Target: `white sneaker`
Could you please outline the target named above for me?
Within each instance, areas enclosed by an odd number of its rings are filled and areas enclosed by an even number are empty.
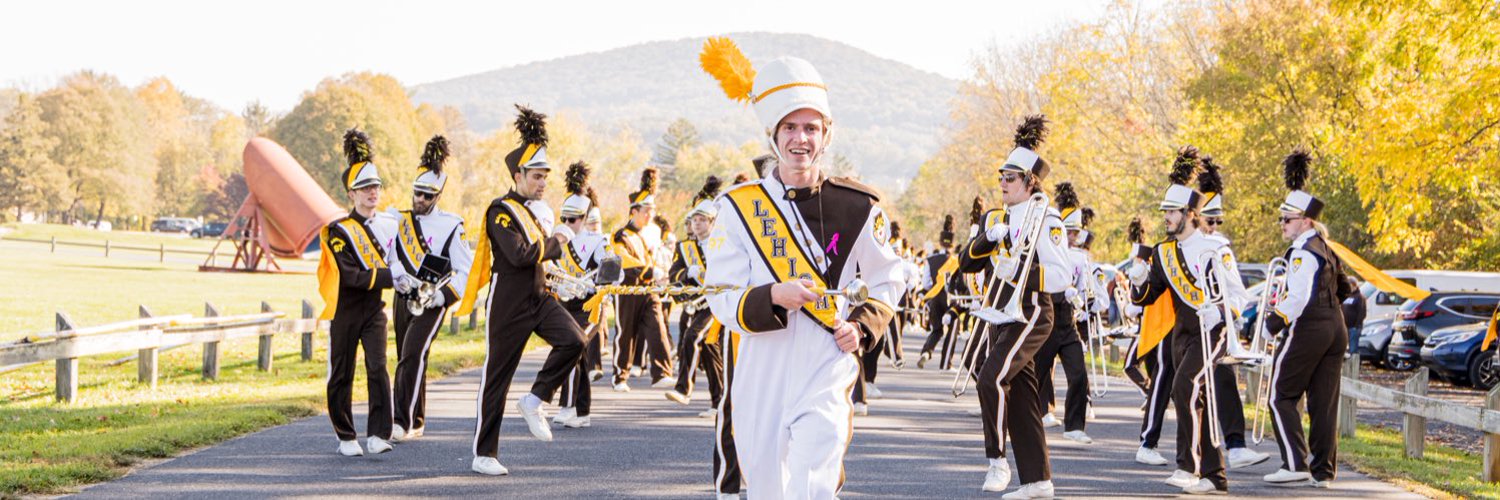
[[[1079,430],[1069,431],[1063,433],[1063,437],[1082,444],[1092,444],[1093,442],[1092,438],[1085,433],[1085,431]]]
[[[643,372],[642,368],[638,367],[635,367],[631,369],[631,377],[639,377],[641,376]]]
[[[960,368],[956,366],[954,366],[944,370],[945,373],[956,374],[960,372]]]
[[[592,370],[588,374],[591,382],[600,380],[605,374],[600,370]]]
[[[390,441],[394,443],[399,443],[405,439],[406,432],[401,425],[393,425]]]
[[[1283,468],[1274,473],[1268,474],[1263,477],[1263,481],[1271,483],[1283,484],[1290,483],[1302,483],[1312,480],[1310,472],[1294,472]]]
[[[1330,488],[1331,484],[1331,480],[1323,480],[1310,479],[1307,485],[1314,488],[1325,489]]]
[[[691,404],[691,397],[678,391],[675,389],[664,392],[665,398],[684,406]]]
[[[652,384],[652,388],[671,388],[675,386],[677,382],[676,378],[671,376],[666,376]]]
[[[873,383],[869,383],[865,385],[866,391],[866,396],[873,399],[878,399],[882,398],[883,394]]]
[[[1017,490],[1006,494],[1001,497],[1004,499],[1050,499],[1055,497],[1054,487],[1050,479],[1023,485]]]
[[[1243,468],[1255,465],[1268,460],[1269,455],[1245,448],[1235,448],[1228,450],[1227,454],[1228,464],[1230,468],[1235,469]]]
[[[564,426],[568,428],[586,428],[591,426],[591,416],[577,416],[563,423]]]
[[[917,364],[918,369],[924,369],[927,361],[931,360],[931,353],[925,352],[920,355]]]
[[[1228,495],[1227,489],[1221,491],[1213,482],[1208,479],[1204,478],[1183,488],[1184,493],[1196,495]]]
[[[508,475],[508,469],[501,465],[496,458],[488,457],[475,457],[471,464],[471,470],[483,474],[494,476]]]
[[[717,493],[717,500],[740,500],[740,495],[737,493]]]
[[[1167,479],[1164,482],[1169,485],[1180,488],[1185,488],[1190,485],[1196,484],[1200,479],[1194,474],[1184,470],[1178,469]]]
[[[983,416],[982,408],[978,407],[974,407],[967,410],[967,414],[972,417],[982,418]]]
[[[869,412],[867,403],[853,403],[853,414],[861,416],[867,416]]]
[[[1163,457],[1159,452],[1151,448],[1142,447],[1137,450],[1135,460],[1139,463],[1157,466],[1168,464],[1168,460]]]
[[[552,419],[552,424],[565,424],[569,421],[577,417],[577,412],[576,407],[562,407]]]
[[[1052,413],[1048,412],[1043,416],[1042,421],[1043,427],[1046,428],[1056,427],[1062,425],[1062,422],[1058,419]]]
[[[613,384],[613,390],[617,392],[630,392],[630,388],[626,382],[623,381]]]
[[[992,492],[1000,492],[1005,490],[1010,482],[1011,478],[1011,472],[1007,463],[1003,458],[997,461],[992,462],[988,469],[982,490]]]
[[[403,441],[409,441],[417,439],[421,437],[425,434],[425,426],[411,429],[405,432],[403,439]]]
[[[339,454],[349,457],[360,456],[364,455],[364,451],[358,444],[357,440],[349,440],[347,441],[340,441],[340,444],[337,450]]]
[[[704,418],[715,418],[717,415],[717,409],[713,408],[708,409],[703,411],[698,414],[699,417]]]
[[[551,429],[546,420],[546,416],[539,398],[532,394],[527,394],[520,399],[517,404],[518,409],[525,420],[531,433],[538,439],[545,442],[549,442],[553,440]]]
[[[393,449],[392,445],[384,439],[375,436],[367,437],[366,443],[366,447],[371,454],[378,454],[387,452]]]

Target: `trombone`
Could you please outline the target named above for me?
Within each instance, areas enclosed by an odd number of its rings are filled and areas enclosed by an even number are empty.
[[[1220,350],[1220,346],[1212,342],[1212,328],[1200,328],[1200,350],[1202,358],[1202,366],[1198,375],[1204,379],[1204,392],[1205,418],[1209,425],[1209,440],[1214,447],[1223,447],[1223,435],[1218,412],[1215,368]],[[1199,268],[1204,270],[1204,290],[1206,297],[1199,309],[1218,308],[1224,322],[1223,335],[1226,340],[1232,335],[1237,335],[1233,324],[1232,309],[1226,300],[1219,252],[1208,252],[1199,259]]]
[[[1086,327],[1086,346],[1092,356],[1089,365],[1089,390],[1091,395],[1096,398],[1102,397],[1107,394],[1109,389],[1108,362],[1105,352],[1108,336],[1104,329],[1102,313],[1087,309],[1097,301],[1095,286],[1088,286],[1086,292],[1085,299],[1079,309],[1084,316]],[[1096,281],[1105,279],[1102,275],[1097,275]]]
[[[1019,320],[1025,316],[1022,307],[1022,297],[1036,259],[1038,241],[1043,237],[1043,229],[1050,199],[1043,193],[1033,193],[1029,199],[1029,204],[1021,222],[1021,239],[1011,250],[1019,260],[1017,264],[1019,272],[1013,280],[1000,277],[998,271],[992,274],[984,291],[986,298],[982,303],[983,307],[973,311],[971,315],[991,325],[982,325],[976,320],[970,334],[972,338],[978,328],[985,328],[977,349],[988,349],[988,334],[991,326]],[[970,379],[977,368],[971,364],[960,371],[952,385],[954,397],[960,397],[965,392]],[[1000,285],[1009,285],[1012,289],[1009,299],[1000,310],[996,310],[994,302],[1004,293]]]
[[[1265,325],[1275,301],[1280,299],[1285,293],[1287,286],[1286,276],[1288,271],[1287,262],[1284,258],[1278,257],[1268,262],[1265,286],[1257,301],[1257,310],[1250,351],[1263,356],[1268,356],[1279,343],[1279,339],[1272,339]],[[1256,407],[1251,424],[1251,441],[1257,445],[1264,442],[1270,418],[1264,415],[1271,395],[1274,366],[1261,365],[1257,369],[1258,382],[1256,394],[1252,395]]]

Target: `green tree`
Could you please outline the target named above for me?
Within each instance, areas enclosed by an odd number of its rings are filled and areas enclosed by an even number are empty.
[[[48,157],[56,141],[46,135],[46,123],[41,120],[41,110],[34,96],[23,94],[16,95],[15,103],[10,103],[11,111],[0,128],[0,209],[5,214],[13,214],[18,220],[24,210],[48,211],[61,209],[63,197],[69,183],[66,174]]]
[[[87,71],[66,76],[58,86],[43,93],[38,98],[42,119],[47,125],[47,136],[55,142],[50,157],[66,174],[70,186],[64,197],[68,204],[68,217],[79,217],[89,210],[92,218],[103,219],[107,212],[118,218],[151,213],[155,206],[156,165],[153,161],[151,137],[146,132],[146,115],[140,103],[130,91],[112,76]]]

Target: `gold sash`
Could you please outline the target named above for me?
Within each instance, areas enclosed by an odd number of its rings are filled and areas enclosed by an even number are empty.
[[[334,254],[343,250],[344,240],[331,240],[331,233],[326,226],[320,232],[321,253],[317,273],[320,295],[323,299],[325,307],[319,317],[320,320],[330,320],[336,312],[340,279],[339,270]],[[347,218],[337,223],[348,236],[359,258],[366,268],[373,270],[386,267],[384,260],[374,246],[365,230],[357,220]],[[372,273],[369,288],[373,289],[377,273]]]
[[[413,212],[403,212],[404,217],[398,231],[398,239],[408,259],[406,263],[410,274],[414,274],[419,270],[427,252],[426,244],[416,233],[417,224]]]
[[[462,301],[455,315],[465,315],[471,313],[480,290],[490,283],[493,260],[491,243],[487,232],[490,220],[481,225],[477,248],[470,270]],[[542,231],[529,210],[522,204],[511,199],[502,199],[505,210],[496,212],[495,223],[508,227],[511,221],[518,221],[528,242],[535,244],[542,238]],[[540,262],[544,251],[538,251],[538,262]]]
[[[805,279],[814,282],[813,291],[820,292],[827,289],[828,285],[818,273],[806,271],[812,269],[811,260],[790,228],[784,215],[772,200],[763,186],[756,184],[743,186],[730,192],[726,195],[737,210],[748,234],[755,243],[755,250],[780,284],[800,279]],[[834,301],[827,295],[822,295],[819,300],[809,303],[801,309],[823,327],[831,330],[837,322],[837,311]]]
[[[1145,308],[1141,323],[1141,330],[1137,353],[1137,358],[1142,358],[1159,344],[1175,326],[1175,304],[1170,295],[1164,292],[1156,301]],[[1176,240],[1162,243],[1155,258],[1160,261],[1173,290],[1185,302],[1195,307],[1201,306],[1204,299],[1203,291],[1192,283],[1188,271],[1181,268]]]

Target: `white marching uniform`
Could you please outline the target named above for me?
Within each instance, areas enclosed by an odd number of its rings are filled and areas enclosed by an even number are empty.
[[[856,357],[838,348],[831,333],[803,308],[791,312],[770,303],[770,286],[780,282],[757,245],[756,237],[778,236],[766,219],[748,220],[731,198],[737,190],[765,188],[771,202],[794,234],[779,243],[798,246],[812,262],[794,263],[795,272],[806,276],[816,262],[828,262],[816,239],[817,224],[796,224],[802,217],[795,203],[782,194],[789,190],[773,174],[732,188],[717,199],[719,220],[703,247],[708,262],[705,285],[728,285],[744,288],[708,296],[710,309],[719,322],[742,335],[730,395],[734,411],[734,437],[743,474],[752,498],[835,498],[843,481],[843,457],[852,435],[851,391],[860,370]],[[839,276],[829,276],[828,290],[840,289],[857,276],[869,286],[869,306],[891,308],[905,291],[902,259],[889,246],[889,218],[874,204],[857,233],[841,235],[855,238]],[[827,297],[835,303],[837,318],[846,319],[852,308],[842,297]],[[782,328],[756,330],[767,323],[778,324],[784,318]],[[824,197],[831,181],[824,180]]]

